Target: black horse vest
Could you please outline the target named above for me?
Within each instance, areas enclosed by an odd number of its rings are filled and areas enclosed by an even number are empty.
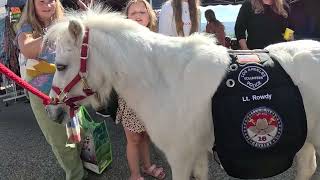
[[[270,57],[268,53],[260,51],[236,52],[229,51],[232,61],[223,80],[212,99],[212,112],[214,125],[215,139],[215,150],[219,157],[221,163],[228,175],[238,178],[247,179],[265,178],[279,174],[288,169],[292,164],[294,156],[301,148],[305,142],[307,131],[306,117],[302,98],[298,88],[292,81],[289,76],[274,57]]]

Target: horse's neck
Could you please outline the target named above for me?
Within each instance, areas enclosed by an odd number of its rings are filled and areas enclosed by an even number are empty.
[[[138,110],[141,109],[145,109],[145,107],[140,107],[146,105],[146,103],[141,103],[147,101],[151,102],[158,98],[157,96],[159,91],[164,89],[164,87],[168,87],[168,79],[164,79],[164,74],[166,70],[163,68],[165,63],[169,60],[162,55],[160,60],[154,52],[156,51],[150,51],[154,48],[151,43],[145,41],[142,43],[137,40],[120,37],[108,38],[108,41],[100,39],[100,42],[94,44],[99,44],[99,47],[94,47],[99,57],[93,59],[100,59],[97,63],[97,68],[101,68],[100,70],[103,74],[103,76],[111,80],[113,86],[119,95],[127,101],[128,105]],[[108,48],[111,44],[112,48]],[[107,65],[109,67],[104,69]]]

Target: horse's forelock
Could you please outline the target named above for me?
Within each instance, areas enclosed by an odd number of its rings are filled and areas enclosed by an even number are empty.
[[[89,26],[91,25],[89,24],[95,24],[95,22],[99,21],[103,21],[107,20],[110,21],[115,20],[115,21],[120,18],[123,19],[125,18],[121,13],[113,11],[110,7],[106,7],[104,6],[100,3],[96,3],[92,6],[90,6],[88,10],[84,11],[80,11],[70,10],[66,11],[66,18],[70,20],[71,19],[81,19],[84,25]]]
[[[101,4],[98,3],[88,8],[90,9],[86,10],[88,11],[77,11],[69,9],[65,12],[65,17],[52,25],[49,29],[47,33],[46,32],[45,40],[51,41],[55,41],[65,35],[66,31],[68,30],[69,22],[73,20],[75,20],[81,22],[84,26],[89,27],[93,25],[98,24],[97,22],[105,20],[114,20],[118,18],[125,18],[119,13],[114,12],[110,9],[112,8],[105,7]]]
[[[47,41],[51,42],[55,42],[63,37],[67,30],[68,30],[69,23],[70,22],[66,20],[62,20],[52,25],[48,30],[45,36],[44,37],[44,42],[48,42]]]

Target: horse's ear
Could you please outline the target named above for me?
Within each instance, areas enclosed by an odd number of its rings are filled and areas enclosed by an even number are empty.
[[[84,30],[83,26],[79,21],[75,20],[70,20],[69,23],[68,29],[71,35],[75,40],[75,42],[78,42],[78,40],[82,39],[83,32]]]

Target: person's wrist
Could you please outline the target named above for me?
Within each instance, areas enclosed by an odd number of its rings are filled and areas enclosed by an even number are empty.
[[[88,10],[88,5],[84,2],[81,0],[77,0],[77,3],[80,9],[86,11],[84,10]]]

